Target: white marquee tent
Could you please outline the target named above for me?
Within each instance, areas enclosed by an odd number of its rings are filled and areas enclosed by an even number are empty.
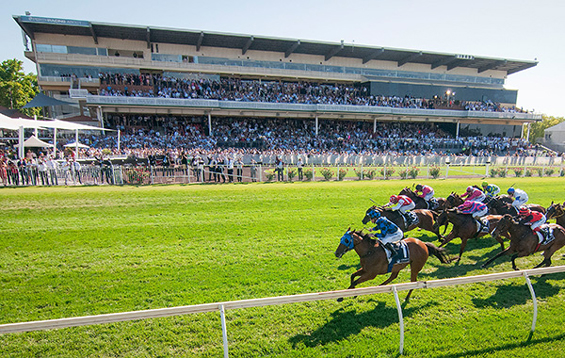
[[[78,130],[107,131],[111,129],[101,128],[54,119],[55,120],[32,120],[20,118],[11,118],[4,115],[0,114],[0,128],[15,130],[19,130],[19,157],[24,157],[24,133],[23,128],[46,129],[54,129],[54,142],[53,147],[56,147],[57,129],[68,130],[75,130],[75,147],[77,151],[79,147],[78,136]]]

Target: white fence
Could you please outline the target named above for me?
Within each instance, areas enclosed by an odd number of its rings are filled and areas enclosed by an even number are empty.
[[[225,318],[225,311],[229,309],[247,308],[332,299],[355,296],[382,293],[394,293],[400,324],[400,334],[399,353],[403,354],[404,340],[404,326],[402,309],[399,298],[398,292],[414,289],[429,289],[441,287],[498,280],[521,277],[525,277],[533,302],[533,317],[530,335],[534,333],[537,317],[537,299],[529,276],[565,272],[565,266],[552,267],[490,274],[429,281],[420,281],[412,283],[407,283],[334,291],[275,297],[222,302],[167,308],[79,317],[27,322],[4,324],[0,325],[0,334],[54,329],[144,319],[175,316],[197,313],[220,311],[223,336],[224,357],[228,358],[228,349],[227,328]]]

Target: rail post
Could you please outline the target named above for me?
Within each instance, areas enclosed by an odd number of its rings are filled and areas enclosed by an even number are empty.
[[[402,309],[399,298],[398,293],[396,286],[393,286],[393,291],[395,298],[399,319],[400,333],[399,354],[403,355],[404,337],[404,326]]]
[[[228,347],[227,330],[225,318],[225,310],[224,305],[220,305],[220,313],[221,317],[222,333],[224,352],[224,358],[228,358]]]
[[[533,309],[534,307],[532,325],[531,329],[530,336],[534,333],[537,319],[537,300],[535,292],[531,283],[531,281],[527,272],[524,272],[524,276],[533,300]]]

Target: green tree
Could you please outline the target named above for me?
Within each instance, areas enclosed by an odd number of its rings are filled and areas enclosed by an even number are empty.
[[[19,110],[23,113],[32,116],[39,113],[40,108],[25,109],[21,108],[38,94],[37,76],[33,73],[25,74],[23,68],[23,62],[16,59],[9,59],[2,62],[0,69],[0,105],[11,109],[15,109]]]
[[[548,128],[556,125],[564,121],[565,121],[565,117],[557,117],[542,115],[542,121],[533,123],[531,124],[530,133],[530,140],[532,143],[539,142],[544,139],[544,130]],[[524,131],[524,135],[527,133]]]

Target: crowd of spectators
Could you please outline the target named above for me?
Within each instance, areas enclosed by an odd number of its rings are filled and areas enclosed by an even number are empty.
[[[112,150],[114,155],[132,155],[145,159],[151,154],[173,153],[177,155],[184,151],[198,154],[215,153],[223,151],[244,154],[268,153],[273,155],[294,154],[298,155],[321,154],[349,154],[402,156],[459,154],[480,156],[513,154],[517,152],[525,154],[532,148],[530,143],[524,140],[513,138],[474,136],[455,138],[433,123],[378,122],[373,132],[373,123],[358,121],[320,120],[317,135],[314,121],[298,119],[228,118],[219,117],[212,119],[212,132],[210,136],[207,122],[197,118],[187,117],[118,114],[108,116],[109,127],[120,129],[120,152],[116,152],[118,138],[116,134],[93,135],[80,140],[92,147],[87,155],[96,156],[103,149]]]
[[[524,112],[514,107],[504,107],[491,101],[475,102],[462,102],[436,96],[429,99],[412,97],[408,95],[398,96],[371,95],[367,86],[337,83],[333,84],[301,81],[293,82],[250,80],[244,80],[231,78],[211,79],[191,79],[168,77],[158,74],[120,74],[100,73],[100,95],[109,96],[157,97],[164,98],[189,99],[205,99],[252,102],[342,105],[355,105],[400,108],[433,109],[448,108],[454,110],[489,111],[502,112]]]

